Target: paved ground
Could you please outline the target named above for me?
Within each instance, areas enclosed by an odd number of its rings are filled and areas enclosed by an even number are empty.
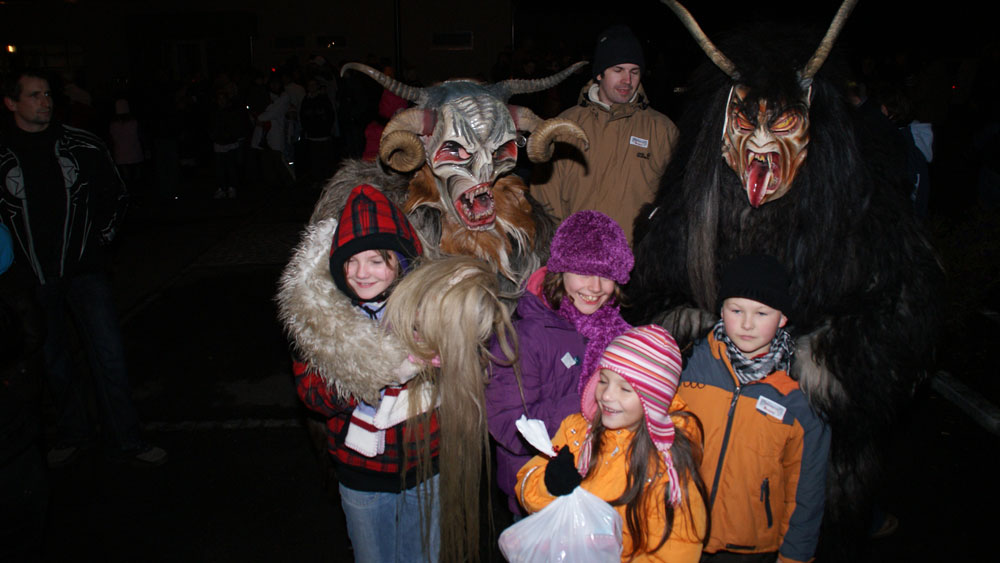
[[[71,467],[50,472],[52,504],[45,559],[52,561],[239,562],[352,561],[338,502],[327,494],[329,482],[313,449],[292,386],[286,342],[275,319],[274,284],[317,194],[306,191],[246,194],[235,200],[212,201],[207,188],[189,189],[174,200],[147,202],[131,215],[118,249],[116,281],[135,396],[150,440],[170,451],[170,463],[155,469],[139,469],[107,462],[96,450]],[[1000,452],[1000,440],[930,389],[919,397],[919,417],[901,431],[903,436],[891,470],[894,477],[885,493],[889,510],[900,517],[901,527],[895,535],[873,543],[873,561],[940,561],[985,559],[997,518],[992,514],[1000,489],[993,461]]]
[[[169,450],[170,463],[158,469],[139,469],[106,461],[99,451],[92,451],[76,465],[51,472],[52,506],[46,557],[49,561],[351,561],[341,510],[325,493],[325,474],[311,445],[293,389],[285,340],[276,319],[273,298],[278,277],[316,196],[301,192],[244,194],[239,199],[216,201],[196,192],[181,192],[176,199],[146,202],[131,214],[117,250],[115,279],[134,394],[150,441]]]

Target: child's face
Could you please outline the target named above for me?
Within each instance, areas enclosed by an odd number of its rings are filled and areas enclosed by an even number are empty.
[[[587,276],[565,272],[563,276],[563,285],[567,296],[572,298],[572,302],[579,311],[586,315],[592,314],[601,308],[613,294],[615,287],[615,281],[594,275]]]
[[[395,258],[392,254],[387,262],[377,250],[367,250],[352,256],[347,263],[345,276],[348,284],[358,297],[363,300],[371,299],[382,293],[390,286],[397,276],[397,266]]]
[[[595,399],[599,407],[602,425],[608,429],[627,429],[631,431],[636,431],[643,420],[644,411],[638,395],[627,381],[613,370],[601,369],[598,375],[599,379],[595,391]]]
[[[762,303],[751,299],[734,297],[725,300],[722,309],[722,317],[727,336],[731,339],[748,359],[769,352],[771,343],[779,327],[784,327],[788,320],[781,312]]]

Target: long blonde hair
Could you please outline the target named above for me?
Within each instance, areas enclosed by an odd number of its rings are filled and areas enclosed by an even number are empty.
[[[516,336],[507,311],[500,298],[497,274],[483,261],[469,257],[452,257],[421,263],[399,283],[387,304],[386,321],[394,334],[414,356],[426,362],[428,366],[413,382],[419,385],[431,385],[435,403],[439,400],[438,418],[440,431],[439,444],[441,539],[440,561],[475,561],[479,559],[479,488],[484,456],[490,466],[484,390],[488,376],[487,367],[493,358],[489,351],[490,338],[495,334],[504,358],[517,358]],[[419,456],[418,475],[426,479],[432,472],[428,438],[420,444],[423,453]],[[441,367],[429,367],[433,358],[439,358]],[[425,507],[432,500],[424,499]]]

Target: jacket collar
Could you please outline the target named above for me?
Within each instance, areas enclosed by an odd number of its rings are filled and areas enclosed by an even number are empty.
[[[764,383],[769,384],[777,390],[783,395],[787,395],[791,392],[799,388],[799,383],[790,376],[786,370],[778,370],[751,384]],[[713,333],[709,332],[707,336],[708,343],[712,354],[715,358],[723,361],[732,378],[734,385],[739,386],[738,380],[736,376],[727,352],[726,344],[716,339]]]
[[[612,104],[610,107],[596,100],[596,89],[594,98],[591,97],[591,89],[597,85],[596,81],[591,80],[581,89],[578,99],[578,106],[591,108],[595,112],[605,112],[610,114],[610,120],[629,117],[639,111],[649,108],[649,103],[642,84],[640,83],[631,101],[620,104]]]

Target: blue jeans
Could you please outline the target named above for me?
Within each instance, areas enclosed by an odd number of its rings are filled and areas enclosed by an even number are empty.
[[[440,514],[438,474],[425,483],[399,493],[357,491],[340,484],[341,503],[345,514],[356,563],[384,563],[391,562],[402,563],[420,561],[437,562],[440,546]],[[422,540],[421,515],[421,500],[429,494],[433,495],[428,546],[429,560],[425,554]]]
[[[87,355],[104,433],[112,446],[121,452],[135,452],[143,446],[139,436],[139,421],[131,396],[127,375],[122,337],[107,275],[97,272],[52,280],[38,288],[39,301],[43,310],[47,332],[43,346],[45,366],[57,415],[57,446],[79,446],[94,439],[94,429],[88,415],[84,378],[74,366],[67,312],[71,313]]]

